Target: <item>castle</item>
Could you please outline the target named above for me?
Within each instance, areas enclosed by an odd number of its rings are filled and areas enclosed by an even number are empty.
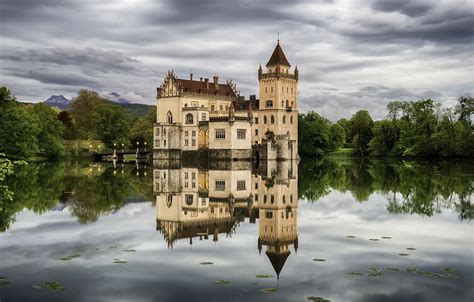
[[[258,69],[259,98],[252,94],[246,101],[231,80],[220,84],[218,76],[214,76],[212,82],[207,78],[194,81],[192,72],[189,79],[179,79],[173,71],[168,72],[161,86],[157,88],[157,122],[154,126],[154,138],[153,159],[180,159],[186,154],[196,154],[211,159],[236,159],[291,160],[298,159],[298,110],[297,97],[298,69],[290,70],[290,65],[278,40],[264,72],[260,65]]]

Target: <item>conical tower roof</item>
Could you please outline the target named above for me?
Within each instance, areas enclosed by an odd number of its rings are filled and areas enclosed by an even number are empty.
[[[267,250],[266,253],[277,275],[277,278],[279,278],[280,273],[287,259],[290,254],[290,251],[285,251],[279,252],[271,251]]]
[[[279,40],[267,64],[266,65],[267,67],[271,65],[284,65],[289,67],[291,66],[286,57],[280,45]]]

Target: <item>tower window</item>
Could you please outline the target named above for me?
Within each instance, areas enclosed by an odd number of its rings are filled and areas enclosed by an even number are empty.
[[[273,93],[273,87],[271,87],[271,93]]]
[[[271,124],[274,124],[275,120],[273,115],[271,115]]]
[[[206,114],[204,113],[203,112],[201,117],[202,121],[205,121],[206,119]]]
[[[293,124],[293,116],[290,116],[290,124]]]
[[[265,87],[265,93],[269,92],[267,91],[267,87]]]
[[[185,197],[186,204],[189,206],[193,204],[193,195],[189,194],[186,194]]]
[[[284,114],[283,119],[283,124],[287,123],[286,122],[286,117]]]
[[[246,137],[246,129],[237,129],[237,139],[245,139]]]
[[[282,105],[280,106],[284,107],[284,103],[283,99],[281,103]]]
[[[267,100],[266,103],[266,107],[268,108],[272,108],[273,106],[273,101],[271,100]]]
[[[264,124],[267,124],[267,117],[268,116],[264,115]]]
[[[215,138],[218,139],[225,139],[225,129],[216,129],[215,132]]]
[[[186,114],[185,119],[186,124],[193,124],[193,115],[191,113],[187,113],[189,114]]]
[[[258,124],[258,117],[255,117],[255,124]]]
[[[214,111],[215,109],[215,105],[211,105],[211,111]]]
[[[171,124],[173,123],[173,119],[171,111],[168,111],[167,116],[167,121],[170,125]]]
[[[218,191],[224,191],[225,189],[225,181],[221,180],[216,180],[215,183],[215,190]]]
[[[265,213],[265,217],[268,219],[272,219],[273,217],[273,212],[271,211],[266,211]]]
[[[241,180],[237,181],[237,190],[242,191],[242,190],[246,190],[246,181],[244,180]]]

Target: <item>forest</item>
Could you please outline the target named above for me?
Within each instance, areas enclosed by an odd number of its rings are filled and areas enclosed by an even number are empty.
[[[92,151],[114,147],[114,143],[124,147],[135,146],[137,142],[142,145],[146,142],[152,143],[153,125],[156,114],[156,107],[152,106],[143,116],[137,116],[134,112],[130,112],[118,105],[100,97],[97,92],[86,90],[80,90],[77,96],[72,101],[69,110],[61,110],[49,107],[42,103],[28,104],[18,102],[6,87],[0,87],[0,152],[11,158],[19,159],[46,158],[56,158],[63,155],[73,155],[86,154]]]
[[[431,99],[414,101],[396,101],[388,103],[386,116],[383,120],[374,121],[367,110],[361,110],[355,113],[349,120],[344,118],[332,123],[327,119],[312,111],[306,114],[299,114],[299,155],[305,157],[320,157],[343,148],[348,148],[344,154],[354,156],[369,157],[438,158],[462,158],[474,156],[474,126],[471,118],[474,113],[474,99],[469,96],[459,96],[457,106],[445,108]]]

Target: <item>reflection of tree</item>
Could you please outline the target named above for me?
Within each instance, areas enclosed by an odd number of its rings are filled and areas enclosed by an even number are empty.
[[[460,219],[473,219],[473,208],[470,199],[474,192],[474,184],[471,174],[474,169],[474,162],[440,161],[442,162],[414,161],[379,160],[320,159],[303,163],[299,167],[299,190],[301,198],[314,201],[328,194],[332,188],[341,192],[350,191],[357,201],[366,201],[374,191],[381,194],[387,198],[388,202],[387,210],[391,213],[417,214],[431,216],[448,208],[453,209],[459,213]]]
[[[78,162],[53,162],[51,163],[30,163],[26,166],[18,167],[13,175],[9,176],[5,182],[9,189],[13,194],[13,200],[0,204],[0,232],[6,230],[14,220],[16,213],[24,209],[30,210],[36,213],[42,213],[50,210],[60,203],[66,204],[69,208],[72,215],[78,218],[80,223],[86,223],[96,221],[98,217],[119,209],[129,201],[144,200],[153,200],[151,172],[144,176],[143,169],[139,171],[138,175],[135,167],[126,165],[114,171],[113,165],[104,165],[92,167],[89,162],[82,163]]]

